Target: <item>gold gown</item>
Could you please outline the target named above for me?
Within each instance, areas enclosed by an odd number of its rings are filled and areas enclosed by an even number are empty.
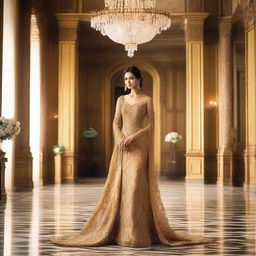
[[[118,98],[113,125],[115,144],[110,164],[108,176],[101,196],[92,214],[80,231],[71,235],[52,237],[52,242],[56,244],[68,246],[100,246],[110,244],[117,244],[122,246],[141,247],[147,247],[159,243],[167,244],[173,246],[211,242],[211,240],[203,237],[175,232],[169,225],[161,199],[158,184],[158,180],[156,172],[151,167],[151,141],[154,122],[154,115],[152,101],[149,96],[144,102],[135,103],[131,105],[122,96]],[[118,145],[124,137],[134,134],[136,139],[129,146],[127,150],[121,151]]]

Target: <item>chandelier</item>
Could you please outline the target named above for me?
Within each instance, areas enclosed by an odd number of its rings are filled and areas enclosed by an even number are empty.
[[[166,12],[155,9],[156,4],[156,0],[105,0],[105,7],[102,11],[92,12],[91,27],[101,32],[102,35],[106,35],[113,41],[124,45],[129,57],[133,57],[134,53],[137,49],[137,45],[151,41],[156,35],[169,28],[171,24],[170,14]]]

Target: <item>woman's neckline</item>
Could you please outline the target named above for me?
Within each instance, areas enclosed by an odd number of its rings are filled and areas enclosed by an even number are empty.
[[[146,103],[147,101],[148,100],[139,101],[134,103],[130,103],[125,97],[127,95],[123,95],[123,98],[125,102],[126,103],[131,106],[141,103]]]

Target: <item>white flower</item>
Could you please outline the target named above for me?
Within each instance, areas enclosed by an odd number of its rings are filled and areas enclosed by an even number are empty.
[[[18,135],[20,132],[20,126],[16,126],[15,125],[14,130],[15,135]]]
[[[9,124],[14,126],[15,124],[16,126],[16,121],[14,120],[9,119],[8,122],[9,120]]]
[[[5,130],[6,133],[12,134],[13,132],[12,133],[13,129],[13,125],[12,124],[8,124]]]
[[[55,145],[53,147],[53,152],[56,154],[65,152],[64,151],[64,146],[60,144]]]
[[[178,143],[182,138],[183,137],[176,132],[172,132],[168,133],[165,137],[165,142],[177,144],[175,143]]]
[[[12,139],[14,136],[19,134],[20,130],[20,122],[16,121],[12,119],[9,119],[4,117],[0,117],[0,142],[1,142],[8,139]]]
[[[91,127],[89,128],[83,132],[83,136],[86,138],[95,138],[98,134],[96,130],[93,128]]]

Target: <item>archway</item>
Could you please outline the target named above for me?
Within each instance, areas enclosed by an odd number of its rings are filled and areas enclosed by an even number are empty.
[[[161,132],[160,111],[160,78],[158,73],[156,69],[152,66],[144,62],[134,61],[133,60],[132,65],[138,66],[142,70],[143,70],[152,76],[153,100],[155,115],[154,145],[154,170],[160,173],[161,167],[161,160],[160,162],[161,156],[161,140],[160,136]],[[125,69],[131,63],[123,62],[112,66],[108,71],[106,76],[104,90],[104,107],[103,111],[105,118],[104,126],[105,134],[105,152],[106,166],[108,166],[110,159],[112,150],[111,149],[111,139],[109,135],[112,133],[111,107],[111,80],[114,75],[118,72]]]

